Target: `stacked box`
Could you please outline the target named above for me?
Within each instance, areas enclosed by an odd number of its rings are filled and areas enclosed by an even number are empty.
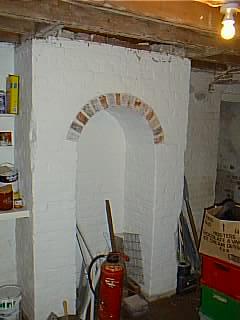
[[[240,301],[235,300],[228,296],[223,293],[211,288],[202,285],[201,290],[201,303],[200,312],[209,319],[214,320],[240,320]]]
[[[202,258],[202,269],[201,284],[217,290],[235,299],[240,301],[240,268],[232,264],[226,263],[225,261],[204,255]]]
[[[205,213],[203,223],[199,250],[202,255],[201,295],[200,317],[212,320],[235,320],[240,319],[240,221],[235,221],[221,220],[217,218],[218,213],[223,209],[219,206],[206,210]]]

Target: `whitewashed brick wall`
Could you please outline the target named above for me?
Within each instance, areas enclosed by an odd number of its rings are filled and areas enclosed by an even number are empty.
[[[112,116],[110,112],[98,112],[88,124],[82,134],[77,147],[78,158],[77,163],[77,176],[76,180],[77,188],[77,195],[76,217],[81,231],[91,250],[93,255],[109,251],[108,247],[109,243],[109,239],[105,206],[105,200],[109,198],[111,205],[115,232],[123,232],[124,206],[124,187],[125,157],[126,151],[125,138],[123,130],[116,119]],[[81,259],[77,259],[77,284],[79,280],[80,264]],[[77,246],[77,251],[79,254],[79,249]]]
[[[1,221],[0,226],[0,248],[1,252],[0,275],[0,285],[16,283],[17,279],[16,274],[16,264],[15,253],[16,249],[15,242],[15,223],[14,219],[9,221]],[[6,78],[9,73],[14,73],[14,46],[9,44],[2,43],[0,46],[0,90],[6,90]],[[14,163],[14,150],[10,147],[0,147],[0,164],[6,162]],[[0,130],[14,130],[14,118],[0,117]]]
[[[209,92],[208,87],[213,78],[213,74],[204,72],[191,71],[191,78],[190,96],[189,107],[189,116],[188,129],[187,148],[185,154],[185,170],[189,188],[190,200],[194,216],[198,230],[200,230],[204,208],[208,207],[214,204],[215,198],[215,190],[217,163],[219,129],[220,113],[220,104],[224,86],[215,86],[214,92]]]
[[[181,206],[184,161],[183,156],[186,144],[186,139],[190,64],[188,60],[175,57],[111,46],[77,41],[51,39],[47,41],[34,40],[32,46],[32,102],[33,106],[31,122],[34,141],[32,148],[33,214],[34,218],[33,222],[34,254],[35,320],[45,320],[50,311],[62,313],[62,299],[69,299],[70,311],[74,311],[76,274],[75,247],[75,225],[76,203],[81,201],[81,194],[76,195],[76,177],[81,161],[80,144],[85,142],[74,143],[66,140],[66,135],[72,121],[83,105],[93,98],[102,94],[112,92],[126,92],[142,99],[154,109],[164,130],[165,138],[164,144],[146,147],[147,162],[142,164],[142,170],[136,171],[135,176],[143,175],[139,179],[148,179],[151,186],[153,173],[157,171],[154,181],[155,189],[154,194],[143,195],[146,207],[141,212],[138,227],[146,232],[149,260],[144,252],[144,262],[147,267],[146,292],[152,296],[174,290],[176,285],[176,267],[174,235],[177,220]],[[148,143],[148,132],[146,127],[146,136],[138,136],[138,145],[134,147],[140,157],[144,153],[141,147]],[[144,223],[152,222],[153,227],[145,231]],[[142,188],[137,186],[136,192],[149,192]],[[148,209],[148,201],[153,203],[151,213]],[[115,201],[119,206],[115,212],[121,212],[119,201]],[[98,131],[101,127],[100,121],[94,130]],[[147,172],[154,164],[154,170]],[[89,216],[89,226],[93,220]]]
[[[216,202],[219,203],[227,198],[231,198],[238,202],[240,201],[239,182],[240,177],[239,162],[239,134],[238,132],[239,124],[240,86],[239,84],[230,84],[225,86],[222,97],[220,117],[220,131],[219,138],[218,161],[218,165],[216,187]]]
[[[34,306],[35,302],[34,297],[34,257],[33,253],[35,241],[33,234],[34,226],[34,204],[32,195],[35,191],[32,186],[34,183],[34,177],[33,173],[34,169],[34,160],[35,140],[34,123],[32,119],[32,48],[30,42],[16,49],[15,58],[15,70],[20,76],[20,107],[19,114],[15,120],[16,141],[15,156],[16,167],[17,167],[20,173],[20,189],[23,195],[26,206],[30,211],[30,218],[22,219],[18,219],[16,222],[16,249],[17,277],[18,283],[22,288],[22,295],[23,299],[22,304],[25,313],[29,319],[34,319]]]
[[[240,110],[240,98],[238,102],[232,102],[224,101],[221,103],[220,124],[219,144],[218,155],[218,166],[216,188],[216,201],[220,203],[227,198],[230,198],[239,203],[240,201],[240,189],[239,185],[240,179],[240,139],[239,132]]]
[[[222,97],[222,101],[231,102],[235,102],[239,103],[240,101],[240,85],[238,84],[229,84],[224,86],[224,91]],[[240,79],[239,75],[238,78],[239,79]]]
[[[124,129],[126,136],[126,163],[125,180],[124,227],[124,231],[127,232],[140,234],[141,243],[143,255],[144,279],[144,290],[148,295],[151,291],[151,276],[152,257],[153,227],[154,201],[154,187],[155,160],[154,147],[152,133],[146,121],[139,115],[134,112],[123,114],[119,120]]]

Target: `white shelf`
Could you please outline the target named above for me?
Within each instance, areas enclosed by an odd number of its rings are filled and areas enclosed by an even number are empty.
[[[14,117],[17,115],[15,114],[4,114],[0,113],[0,117]]]
[[[30,216],[30,211],[23,208],[22,209],[18,209],[6,210],[7,211],[0,210],[0,221],[3,220],[7,220],[21,218],[26,218]]]

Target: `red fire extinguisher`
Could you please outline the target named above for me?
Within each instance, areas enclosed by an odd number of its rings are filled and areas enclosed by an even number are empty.
[[[120,260],[120,255],[118,254],[110,253],[107,257],[106,261],[102,264],[101,269],[100,281],[99,296],[99,303],[98,316],[99,320],[119,320],[120,318],[121,304],[123,284],[124,271],[124,267]]]
[[[101,268],[100,283],[99,287],[98,308],[98,320],[120,320],[121,305],[123,285],[124,273],[124,266],[122,260],[122,256],[118,253],[111,252],[108,255],[105,262],[102,264]],[[127,256],[123,258],[128,259]],[[101,258],[104,256],[100,256]]]

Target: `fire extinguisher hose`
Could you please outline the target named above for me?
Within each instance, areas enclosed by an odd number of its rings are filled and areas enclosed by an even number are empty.
[[[95,299],[97,299],[97,295],[95,290],[93,286],[91,275],[93,265],[97,262],[96,261],[102,258],[104,258],[108,255],[102,254],[99,255],[93,258],[89,266],[87,274],[88,274],[88,279],[90,288],[94,295]]]

